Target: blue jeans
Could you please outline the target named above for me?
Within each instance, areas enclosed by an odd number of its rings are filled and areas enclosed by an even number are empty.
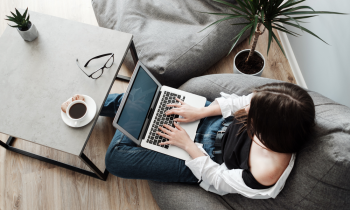
[[[141,179],[165,182],[176,182],[197,183],[198,181],[189,168],[185,165],[185,161],[160,153],[144,148],[138,146],[121,132],[117,130],[108,148],[105,159],[106,168],[111,173],[116,176],[129,179]],[[214,117],[208,117],[200,120],[200,123],[196,133],[195,142],[203,143],[203,147],[209,155],[213,158],[212,152],[214,149],[214,144],[217,131],[221,130],[223,126],[222,124],[224,120],[221,116],[216,116]],[[123,94],[110,94],[107,99],[100,114],[102,116],[114,117],[122,100]],[[207,101],[205,106],[209,106],[210,102]]]

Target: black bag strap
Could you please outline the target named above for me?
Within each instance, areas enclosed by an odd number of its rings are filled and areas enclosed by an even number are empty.
[[[221,131],[218,131],[216,137],[214,145],[214,149],[212,154],[214,155],[215,162],[219,163],[217,164],[222,164],[223,162],[223,158],[221,146],[222,139],[228,127],[232,122],[231,118],[226,118],[224,122],[222,124],[224,125]]]

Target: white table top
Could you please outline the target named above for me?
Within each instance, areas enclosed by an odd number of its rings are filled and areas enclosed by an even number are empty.
[[[118,72],[132,40],[133,35],[89,25],[29,11],[31,22],[35,24],[39,32],[39,37],[31,42],[24,41],[15,28],[7,27],[0,39],[0,132],[35,143],[76,155],[82,152],[96,122],[98,115]],[[88,95],[95,100],[98,111],[93,121],[81,128],[71,128],[62,121],[60,111],[61,104],[70,97],[78,93]],[[113,66],[109,69],[105,70],[103,75],[97,80],[89,78],[77,67],[76,62],[77,57],[82,65],[91,58],[106,53],[115,53],[115,60]],[[101,67],[107,59],[102,59],[90,64],[86,71],[88,73]]]

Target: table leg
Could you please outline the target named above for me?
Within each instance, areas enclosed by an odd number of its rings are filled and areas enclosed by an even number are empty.
[[[104,172],[103,172],[99,169],[97,167],[83,152],[79,157],[100,179],[105,180],[107,179],[109,173],[106,168]]]
[[[0,141],[0,145],[4,147],[6,149],[10,151],[18,153],[35,159],[55,165],[61,167],[89,176],[106,181],[108,176],[108,172],[106,169],[103,174],[92,162],[91,160],[82,153],[82,154],[83,155],[79,156],[83,161],[93,172],[83,169],[64,163],[45,157],[32,153],[16,148],[12,146],[13,142],[15,139],[14,137],[10,136],[7,141],[6,143]]]
[[[116,78],[117,79],[123,80],[124,81],[129,82],[131,78],[127,76],[120,75],[118,74]]]
[[[133,59],[135,65],[136,65],[139,59],[137,54],[135,46],[133,41],[132,39],[130,46],[130,48],[129,48],[131,52]]]
[[[0,140],[0,145],[6,149],[8,148],[8,145]]]
[[[133,40],[132,39],[129,49],[133,58],[134,64],[136,65],[139,59],[137,53]],[[116,79],[121,79],[121,80],[129,82],[130,81],[130,77],[125,76],[121,75],[117,75]]]

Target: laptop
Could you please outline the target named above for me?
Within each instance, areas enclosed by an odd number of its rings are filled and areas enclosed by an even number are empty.
[[[146,67],[139,61],[136,66],[127,89],[115,117],[113,121],[113,126],[119,130],[130,139],[138,145],[142,147],[184,160],[190,160],[192,159],[187,152],[173,145],[159,145],[160,142],[163,142],[168,140],[156,134],[157,131],[162,132],[157,128],[165,123],[175,128],[173,119],[181,117],[182,116],[169,115],[165,115],[166,111],[171,109],[174,107],[167,107],[166,104],[179,103],[175,98],[178,98],[190,105],[196,107],[204,107],[207,98],[166,86],[161,85]],[[199,119],[198,121],[187,123],[178,123],[188,134],[192,140],[194,140],[199,122]]]

